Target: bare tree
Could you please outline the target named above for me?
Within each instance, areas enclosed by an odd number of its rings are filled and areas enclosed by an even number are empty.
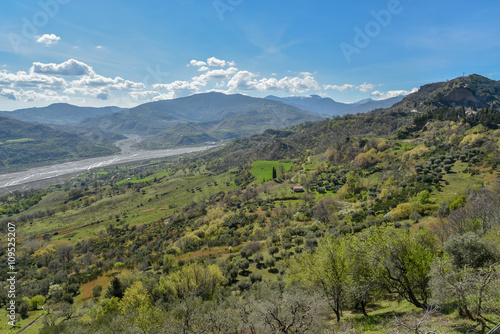
[[[448,321],[441,317],[436,317],[438,314],[437,307],[433,307],[423,310],[423,312],[408,314],[402,317],[393,312],[394,319],[391,324],[392,330],[391,328],[390,333],[399,334],[409,334],[413,333],[418,334],[442,334],[454,332],[456,328],[444,327],[449,325]]]

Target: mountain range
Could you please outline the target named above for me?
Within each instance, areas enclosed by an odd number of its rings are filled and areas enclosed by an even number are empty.
[[[46,107],[21,109],[13,111],[0,111],[0,115],[24,121],[46,124],[63,125],[73,125],[82,120],[88,118],[112,114],[122,110],[122,108],[112,106],[99,108],[91,107],[81,107],[65,103],[55,103]]]
[[[365,112],[386,107],[389,112],[423,112],[444,107],[477,107],[500,107],[500,82],[475,74],[447,81],[423,85],[418,91],[405,97],[400,96],[386,100],[376,101],[369,99],[350,104],[342,103],[315,95],[304,97],[278,97],[256,98],[239,94],[227,95],[215,92],[198,94],[182,98],[146,103],[130,109],[121,109],[117,107],[94,108],[80,107],[59,103],[43,108],[32,108],[0,113],[12,118],[1,118],[0,156],[4,167],[43,161],[49,163],[55,160],[86,157],[90,154],[77,154],[75,148],[83,144],[93,148],[90,156],[108,154],[117,150],[110,144],[128,134],[138,134],[146,139],[141,143],[142,148],[154,149],[168,147],[196,145],[247,136],[270,129],[283,129],[299,123],[322,120],[328,116]],[[51,126],[32,124],[25,121],[45,123]]]
[[[300,96],[280,97],[269,95],[266,99],[278,101],[309,111],[330,116],[339,116],[347,114],[365,113],[380,108],[388,108],[400,101],[405,97],[403,95],[382,100],[365,99],[354,103],[345,103],[334,101],[333,99],[326,97],[321,97],[317,95],[305,96]]]

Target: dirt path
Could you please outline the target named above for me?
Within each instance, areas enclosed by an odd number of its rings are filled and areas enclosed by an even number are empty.
[[[291,179],[291,182],[298,184],[299,184],[298,182],[294,181],[295,178],[301,174],[305,172],[305,165],[309,163],[310,163],[310,156],[308,156],[307,161],[308,162],[306,162],[301,165],[302,170],[298,171]]]
[[[40,320],[45,313],[45,312],[43,313],[30,323],[25,327],[18,332],[16,333],[18,334],[23,332],[28,329]],[[43,310],[43,307],[42,308]]]

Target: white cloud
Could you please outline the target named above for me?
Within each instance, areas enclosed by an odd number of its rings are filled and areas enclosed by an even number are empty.
[[[154,101],[174,98],[204,92],[217,91],[227,93],[270,92],[277,91],[292,94],[302,94],[308,92],[321,95],[326,90],[372,92],[372,96],[380,99],[411,93],[406,91],[391,91],[387,92],[373,91],[377,85],[366,83],[356,85],[347,83],[339,85],[319,85],[314,77],[316,73],[288,71],[287,76],[280,76],[276,73],[266,76],[237,68],[234,61],[227,61],[210,56],[206,61],[192,60],[186,65],[194,68],[190,70],[197,75],[184,79],[151,85],[140,82],[136,82],[119,77],[107,77],[96,73],[94,69],[86,63],[73,59],[60,63],[47,63],[35,62],[28,72],[20,71],[16,73],[11,73],[6,69],[0,68],[0,97],[18,101],[62,100],[71,98],[71,102],[84,97],[87,101],[108,100],[123,104],[132,105],[138,102]]]
[[[176,81],[166,84],[157,84],[153,85],[154,88],[160,90],[165,90],[168,92],[165,94],[160,94],[152,100],[166,99],[170,99],[178,97],[186,96],[191,94],[199,92],[199,87],[206,85],[206,83],[199,81]]]
[[[239,90],[253,90],[257,82],[254,78],[259,76],[248,71],[239,71],[231,78],[227,84],[228,88],[229,86],[230,91]]]
[[[190,61],[190,65],[189,63],[188,65],[200,67],[206,65],[206,62],[197,60],[195,60],[194,59]]]
[[[45,63],[35,62],[31,68],[29,72],[57,75],[70,76],[74,76],[89,75],[94,73],[92,67],[80,61],[74,59],[70,59],[60,64],[50,63]]]
[[[338,86],[340,85],[323,85],[323,89],[328,90],[328,89],[335,90],[342,92],[348,90],[354,90],[352,89],[358,90],[361,92],[368,92],[372,90],[373,90],[376,85],[372,84],[367,84],[366,82],[360,85],[346,84],[348,83]]]
[[[3,96],[11,100],[26,102],[39,101],[68,101],[69,99],[64,96],[60,96],[57,92],[50,90],[45,90],[41,92],[37,92],[33,90],[24,90],[22,89],[18,90],[2,88],[0,90],[0,96]]]
[[[167,90],[171,91],[176,90],[197,90],[199,86],[195,83],[187,81],[174,81],[174,82],[166,84],[157,84],[153,85],[154,88],[162,90]]]
[[[231,67],[227,69],[220,69],[207,71],[207,72],[196,77],[192,77],[193,81],[197,81],[206,83],[209,80],[214,78],[217,79],[230,79],[228,78],[238,72],[238,69],[234,67]]]
[[[415,87],[409,91],[407,90],[394,90],[385,92],[377,91],[372,92],[371,95],[374,96],[376,100],[382,100],[394,97],[403,95],[405,96],[418,91],[418,88]]]
[[[212,58],[208,58],[207,61],[208,66],[217,67],[224,67],[227,65],[231,66],[235,66],[235,62],[234,61],[230,61],[230,62],[224,60],[218,59],[214,57],[210,57]]]
[[[340,86],[336,85],[325,85],[322,87],[326,90],[330,89],[335,90],[341,91],[342,92],[346,90],[350,90],[354,89],[355,85],[349,84],[344,84]]]
[[[97,47],[96,45],[96,49],[103,49],[103,46],[102,45],[98,45]]]
[[[142,91],[138,92],[130,92],[129,94],[134,100],[139,101],[154,101],[171,99],[175,98],[175,92],[169,92],[165,94],[157,91]]]
[[[355,88],[362,92],[368,92],[374,89],[375,85],[371,84],[367,84],[366,82],[361,85],[360,85]]]
[[[110,89],[119,90],[123,90],[127,91],[132,90],[140,90],[145,88],[145,84],[126,80],[120,77],[111,78],[102,76],[97,74],[93,74],[84,76],[77,80],[72,81],[71,85],[75,87],[105,87]]]
[[[16,73],[12,73],[1,71],[0,74],[0,86],[8,87],[12,88],[19,87],[26,88],[51,89],[55,89],[62,88],[66,87],[67,83],[64,79],[53,76],[49,76],[32,72],[28,73],[23,71],[20,71]]]
[[[280,79],[272,78],[255,79],[259,75],[246,71],[240,71],[231,78],[227,84],[229,88],[230,92],[237,90],[271,91],[282,91],[292,93],[303,93],[307,91],[320,89],[320,87],[312,75],[306,75],[302,77],[285,77]]]
[[[176,97],[183,96],[199,92],[200,88],[207,86],[208,82],[213,79],[227,80],[236,73],[237,73],[238,69],[234,67],[229,67],[231,68],[223,69],[209,70],[202,74],[191,78],[191,81],[178,80],[170,83],[164,84],[156,84],[152,86],[156,89],[168,91]],[[216,85],[220,86],[220,83]]]
[[[45,34],[41,36],[35,36],[37,44],[38,43],[43,44],[46,46],[51,46],[58,43],[58,42],[62,39],[54,34]]]

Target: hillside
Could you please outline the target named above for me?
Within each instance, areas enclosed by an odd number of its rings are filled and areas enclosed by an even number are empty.
[[[345,103],[337,102],[329,98],[321,97],[317,95],[305,96],[298,96],[284,97],[282,98],[270,95],[265,98],[267,99],[282,102],[302,109],[320,114],[331,116],[337,116],[347,114],[365,113],[380,108],[388,108],[401,101],[404,96],[400,96],[382,100],[377,100],[367,99],[359,101],[355,103]]]
[[[35,122],[44,124],[67,125],[72,125],[87,118],[113,114],[123,109],[116,107],[104,107],[100,108],[88,107],[80,107],[64,103],[55,103],[57,104],[52,104],[46,107],[38,108],[21,109],[13,111],[2,111],[0,114],[7,117],[29,122]]]
[[[443,107],[450,107],[454,108],[463,106],[467,108],[475,106],[476,108],[493,107],[497,108],[500,107],[500,82],[475,74],[464,77],[459,77],[449,81],[427,84],[423,86],[416,92],[407,96],[404,100],[394,105],[391,109],[398,111],[409,111],[413,109],[421,112]]]
[[[294,115],[286,118],[298,123],[307,120],[319,120],[320,116],[281,103],[237,94],[227,95],[220,93],[204,93],[176,99],[147,103],[112,115],[94,118],[82,121],[78,125],[83,127],[98,128],[108,131],[125,134],[129,133],[143,135],[157,135],[168,129],[181,130],[178,134],[169,131],[165,136],[173,135],[179,137],[184,134],[182,126],[177,128],[175,126],[183,123],[192,122],[196,123],[219,122],[223,128],[222,122],[233,119],[231,127],[220,131],[228,131],[232,134],[225,136],[231,138],[233,134],[246,133],[254,133],[270,127],[282,124],[286,126],[291,125],[286,120],[282,121],[276,118],[276,112]],[[250,130],[251,124],[237,122],[236,119],[242,115],[251,112],[257,112],[256,116],[266,119],[267,123]],[[219,133],[215,138],[222,137],[223,133]],[[209,132],[204,135],[213,136]],[[210,132],[217,132],[213,128]],[[210,126],[206,124],[200,127]]]
[[[284,308],[282,312],[298,312],[314,334],[327,326],[346,327],[382,333],[402,322],[406,324],[423,317],[429,305],[433,305],[431,318],[420,323],[428,329],[443,328],[450,332],[459,326],[480,329],[481,320],[476,309],[464,316],[454,304],[455,295],[437,295],[438,288],[451,289],[441,275],[440,266],[459,274],[457,246],[468,242],[463,235],[481,246],[481,261],[466,270],[471,280],[489,273],[491,280],[478,286],[489,297],[468,296],[470,303],[483,303],[483,317],[497,323],[500,277],[487,266],[498,259],[498,230],[500,145],[498,131],[480,124],[473,127],[467,122],[428,120],[426,128],[413,132],[410,139],[398,139],[398,132],[411,116],[379,110],[368,114],[309,123],[239,139],[214,152],[179,158],[169,158],[156,163],[91,171],[61,186],[30,193],[0,196],[0,215],[16,224],[24,252],[18,254],[20,293],[31,300],[40,294],[55,320],[45,323],[41,333],[105,332],[109,328],[116,329],[115,320],[133,329],[180,328],[179,322],[192,329],[202,324],[216,329],[230,315],[231,322],[224,324],[234,331],[257,327],[257,333],[266,333],[266,321],[261,312],[281,303],[292,308]],[[322,282],[342,288],[339,298],[323,290]],[[149,320],[139,323],[135,309],[145,313]],[[437,302],[451,302],[447,309],[434,308]],[[293,193],[290,188],[301,185],[305,193]],[[340,275],[333,281],[329,280],[331,270]],[[193,320],[185,311],[186,307],[197,315]],[[437,260],[444,251],[447,255],[444,263]],[[240,316],[240,312],[253,318],[252,323]],[[77,307],[85,316],[74,317]],[[308,310],[314,310],[314,317],[308,317]],[[188,283],[197,276],[197,285]],[[407,280],[411,287],[397,280]]]
[[[0,196],[0,230],[5,234],[14,223],[19,237],[16,258],[18,293],[26,298],[17,301],[27,323],[48,310],[40,327],[40,334],[99,333],[180,333],[184,332],[243,333],[297,332],[386,333],[387,329],[453,333],[475,332],[485,333],[500,321],[500,178],[500,111],[488,108],[456,118],[459,109],[442,107],[419,113],[380,109],[368,113],[302,123],[283,129],[272,129],[235,140],[215,150],[132,165],[92,170],[62,184],[35,191]],[[183,123],[185,132],[207,133],[220,122]],[[0,268],[0,279],[8,279],[8,267]],[[251,120],[264,116],[251,114]]]
[[[0,116],[0,172],[12,171],[25,169],[31,166],[48,164],[68,160],[74,160],[93,157],[97,156],[110,155],[118,151],[116,147],[109,145],[98,144],[77,135],[56,130],[48,126],[25,122]]]
[[[230,140],[236,138],[243,137],[262,132],[269,128],[280,129],[286,128],[292,125],[302,123],[306,121],[317,120],[321,119],[322,117],[304,112],[295,108],[280,103],[275,105],[269,104],[262,106],[258,109],[239,113],[218,121],[204,122],[196,123],[192,122],[175,125],[163,132],[151,138],[147,138],[140,146],[147,147],[183,146],[201,144],[207,142],[216,142],[222,140]]]

